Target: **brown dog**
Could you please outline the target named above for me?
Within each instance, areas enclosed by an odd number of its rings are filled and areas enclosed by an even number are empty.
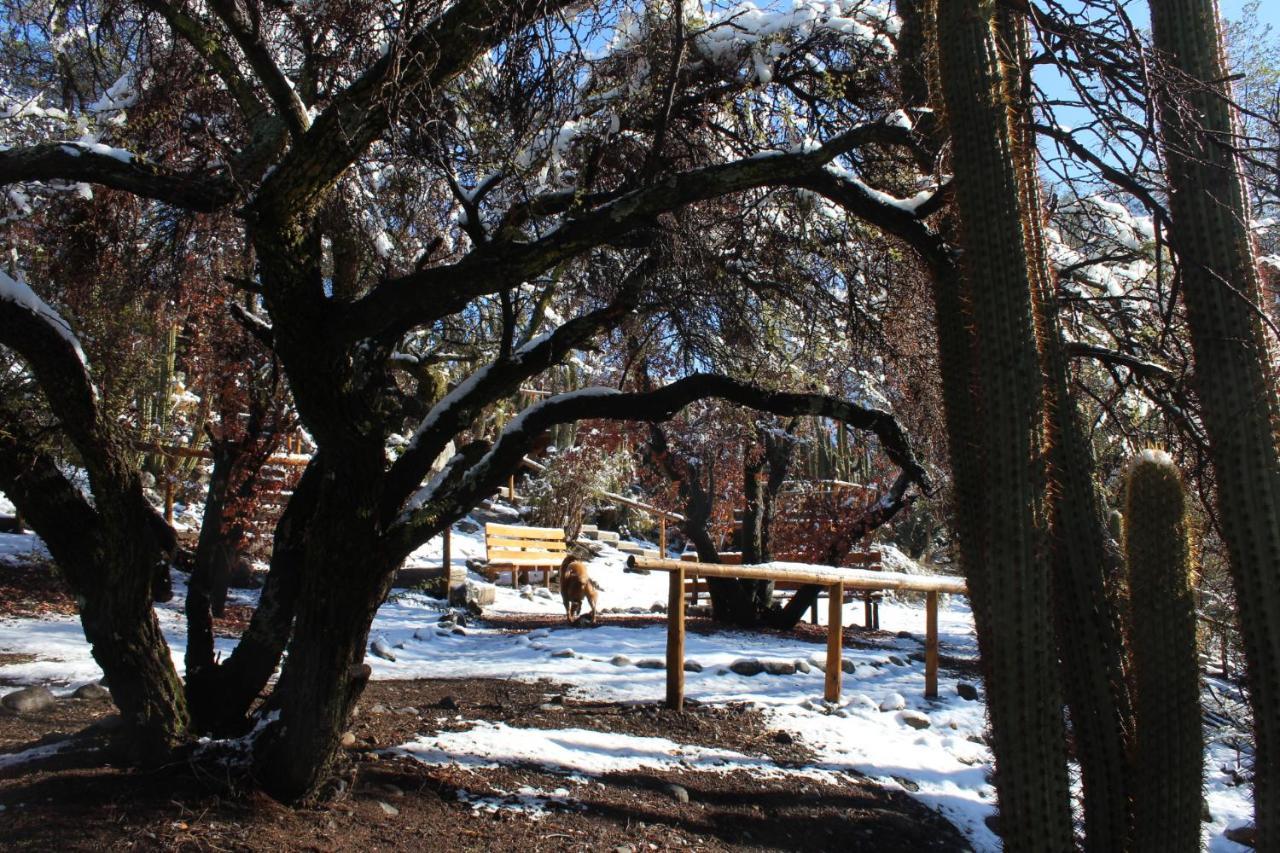
[[[570,555],[562,563],[560,573],[560,586],[567,617],[571,624],[579,621],[584,597],[589,602],[591,623],[596,622],[597,590],[588,573],[588,566]]]

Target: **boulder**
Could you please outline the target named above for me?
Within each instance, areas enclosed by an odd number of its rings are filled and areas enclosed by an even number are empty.
[[[892,692],[885,696],[880,703],[879,708],[881,712],[900,711],[906,707],[906,700],[900,693]]]
[[[673,799],[680,803],[689,803],[689,794],[686,788],[678,784],[669,784],[664,787],[665,792],[671,795]]]
[[[729,667],[731,671],[737,674],[747,676],[755,676],[765,671],[765,664],[756,659],[744,658],[734,661]]]
[[[0,700],[0,705],[16,714],[35,713],[51,708],[56,702],[55,696],[46,688],[42,686],[32,686],[9,693]]]
[[[635,665],[639,668],[650,669],[664,669],[666,665],[664,660],[654,658],[649,659],[644,659],[637,661]]]
[[[922,712],[908,709],[899,711],[897,718],[903,724],[918,730],[922,730],[931,727],[931,720],[928,715]]]
[[[704,667],[699,662],[692,660],[686,660],[683,664],[684,671],[698,673],[703,671]]]
[[[1224,835],[1229,840],[1247,847],[1256,848],[1257,844],[1257,832],[1256,825],[1252,824],[1243,824],[1243,825],[1228,827],[1225,831]]]
[[[805,674],[811,673],[812,669],[809,663],[802,659],[797,659],[793,662],[796,671]]]
[[[959,682],[956,686],[956,692],[962,698],[968,701],[975,701],[978,697],[978,691],[975,685],[964,682]]]
[[[394,662],[397,658],[391,646],[382,638],[377,638],[370,645],[371,652],[376,656]]]
[[[110,692],[100,684],[91,682],[80,686],[72,694],[74,698],[89,701],[109,701],[111,698]]]
[[[481,607],[492,605],[496,600],[496,588],[494,584],[467,579],[462,583],[451,586],[449,594],[449,602],[452,606],[463,607],[471,605]]]
[[[765,671],[771,675],[794,675],[796,672],[796,667],[793,661],[777,660],[767,660],[763,662]]]
[[[572,648],[564,648],[552,652],[551,657],[554,658],[573,658],[577,656]]]
[[[619,654],[614,656],[610,659],[610,663],[615,666],[621,667],[622,666],[628,666],[632,664],[632,660],[626,655]]]

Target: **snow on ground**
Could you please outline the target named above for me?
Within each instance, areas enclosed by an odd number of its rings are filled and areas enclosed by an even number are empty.
[[[517,808],[535,818],[551,804],[573,804],[571,787],[614,769],[680,767],[819,775],[852,770],[905,790],[951,819],[978,850],[999,850],[999,841],[983,822],[996,809],[989,748],[976,741],[986,728],[984,704],[959,698],[955,673],[940,673],[939,700],[924,700],[924,669],[920,661],[925,617],[922,606],[888,597],[879,613],[888,638],[870,647],[844,650],[854,669],[843,676],[843,701],[833,706],[823,702],[824,675],[816,665],[792,675],[738,675],[728,668],[738,659],[822,662],[825,646],[790,638],[736,631],[686,635],[686,659],[702,665],[702,671],[685,673],[686,697],[704,703],[748,701],[765,711],[775,726],[801,738],[818,756],[808,768],[782,768],[762,759],[667,740],[581,730],[533,730],[480,721],[464,732],[440,733],[399,747],[421,761],[475,767],[508,762],[538,764],[566,774],[566,789],[516,791],[499,798],[476,798],[474,809]],[[590,565],[604,615],[597,627],[539,629],[522,634],[473,622],[455,634],[441,602],[416,592],[395,592],[377,613],[370,637],[391,647],[395,661],[368,655],[375,678],[517,678],[570,684],[572,696],[618,702],[655,702],[665,696],[665,670],[635,666],[665,659],[666,628],[629,617],[666,600],[667,575],[625,573],[625,555],[608,547]],[[37,660],[0,667],[0,679],[12,684],[42,683],[64,692],[101,676],[74,617],[0,621],[0,652],[36,654]],[[1240,757],[1232,747],[1216,740],[1206,754],[1206,793],[1214,823],[1206,825],[1210,851],[1244,851],[1221,835],[1227,827],[1251,819],[1249,788],[1233,784]],[[964,597],[943,598],[939,621],[942,652],[950,657],[977,658],[972,617]],[[560,598],[535,587],[516,590],[500,585],[487,615],[564,614]],[[175,574],[175,598],[156,609],[180,672],[185,643],[183,576]],[[454,530],[450,552],[455,566],[484,553],[483,533]],[[442,544],[436,539],[414,553],[407,565],[439,565]],[[27,554],[40,547],[34,536],[0,537],[0,548]],[[861,624],[863,604],[855,601],[844,608],[845,624]],[[918,730],[907,723],[913,711],[928,715],[930,727]],[[255,604],[253,591],[232,591],[236,603]],[[218,639],[218,652],[229,653],[233,641]]]

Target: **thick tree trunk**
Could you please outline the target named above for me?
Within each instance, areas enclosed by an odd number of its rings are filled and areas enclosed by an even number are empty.
[[[301,577],[292,639],[279,681],[266,709],[280,716],[264,733],[255,747],[255,773],[271,796],[291,803],[313,796],[327,778],[350,712],[368,681],[369,668],[363,663],[372,618],[385,597],[400,559],[380,542],[375,523],[378,513],[383,460],[381,448],[354,448],[332,455],[333,463],[326,463],[305,547],[305,570]]]
[[[138,484],[114,483],[121,498],[97,509],[90,507],[76,488],[64,478],[51,458],[28,450],[36,443],[0,437],[0,485],[46,544],[80,604],[81,625],[125,724],[123,744],[132,760],[150,764],[165,760],[172,748],[187,738],[189,725],[185,696],[151,605],[156,571],[163,558],[154,535],[154,513],[145,503]]]
[[[1198,388],[1216,476],[1220,522],[1229,557],[1245,651],[1248,692],[1253,709],[1256,741],[1255,798],[1259,850],[1280,848],[1280,573],[1280,400],[1259,302],[1259,279],[1249,231],[1249,213],[1242,174],[1233,147],[1236,141],[1215,1],[1209,0],[1150,0],[1154,45],[1186,80],[1170,83],[1183,97],[1166,94],[1159,105],[1170,192],[1171,240],[1179,259],[1179,273],[1195,357]]]
[[[1074,846],[1065,752],[1065,735],[1049,604],[1049,573],[1044,570],[1043,470],[1039,455],[1044,389],[1038,359],[1030,261],[1024,239],[1026,215],[1021,203],[1016,151],[1006,109],[1001,65],[992,28],[991,7],[976,0],[948,0],[939,5],[937,34],[941,88],[951,139],[955,197],[961,223],[964,273],[970,281],[977,348],[978,403],[985,429],[979,443],[988,486],[979,505],[958,509],[973,514],[972,526],[981,528],[986,560],[965,564],[984,664],[1004,842],[1008,850],[1071,850]]]

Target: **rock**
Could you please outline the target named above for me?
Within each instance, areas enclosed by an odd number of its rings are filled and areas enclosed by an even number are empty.
[[[664,790],[674,798],[678,803],[689,803],[689,794],[686,788],[678,784],[673,784],[665,785]]]
[[[413,639],[420,641],[429,641],[433,636],[433,632],[422,629],[416,629],[413,635]]]
[[[962,698],[968,701],[976,701],[978,697],[978,689],[972,684],[964,682],[959,682],[956,686],[956,692]]]
[[[391,646],[382,638],[378,638],[370,644],[370,651],[376,656],[394,662],[397,658]]]
[[[704,667],[699,662],[691,660],[686,660],[683,665],[684,671],[698,673],[703,671]]]
[[[522,590],[519,594],[521,598],[527,600],[532,601],[534,598],[534,593],[530,590]]]
[[[913,710],[902,710],[897,715],[897,719],[902,723],[914,729],[921,730],[931,727],[931,721],[928,715],[922,712]]]
[[[572,648],[564,648],[553,652],[552,651],[551,658],[572,658],[577,656]]]
[[[454,627],[450,633],[457,636],[466,636],[467,632],[464,628],[460,627]]]
[[[924,654],[919,652],[914,652],[907,656],[908,661],[912,661],[921,663],[925,662],[926,658]]]
[[[396,785],[389,783],[385,783],[382,787],[385,793],[394,798],[403,798],[405,795],[404,791]]]
[[[857,666],[856,661],[848,658],[843,658],[841,661],[841,665],[842,671],[846,674],[853,674]]]
[[[553,599],[553,595],[549,589],[545,587],[539,587],[535,589],[535,595],[542,598],[549,600]]]
[[[52,707],[56,702],[54,695],[46,688],[42,686],[32,686],[9,693],[0,700],[0,705],[9,710],[16,713],[36,713]]]
[[[449,593],[449,602],[452,606],[463,607],[481,607],[494,604],[496,600],[496,585],[468,579],[463,583],[452,586]]]
[[[987,743],[985,737],[980,734],[971,734],[966,737],[966,741],[976,744],[985,746]]]
[[[613,665],[619,667],[632,665],[632,661],[627,655],[619,654],[612,657],[609,662]]]
[[[735,660],[728,669],[737,674],[747,676],[754,676],[765,671],[765,665],[759,660],[748,658]]]
[[[650,606],[650,613],[663,614],[667,613],[667,605],[660,602],[656,602]]]
[[[904,709],[906,705],[906,700],[901,694],[894,692],[885,696],[882,700],[879,706],[879,710],[883,712],[896,711]]]
[[[763,662],[765,671],[771,675],[794,675],[796,671],[795,665],[792,661],[774,660],[767,660]]]
[[[790,745],[794,743],[794,738],[788,731],[780,730],[773,733],[772,738],[775,742],[781,745]]]
[[[806,661],[802,659],[796,659],[793,663],[796,671],[805,674],[809,674],[812,670],[810,664]]]
[[[111,699],[110,692],[104,687],[96,683],[89,683],[80,686],[73,693],[73,698],[90,701],[106,701]]]
[[[888,659],[889,663],[896,666],[903,667],[907,665],[907,662],[900,657],[894,655],[890,655]]]
[[[352,732],[346,731],[341,735],[340,744],[343,748],[352,748],[356,743],[356,737]]]
[[[454,528],[458,531],[465,534],[477,533],[480,529],[480,526],[474,522],[466,519],[458,520],[454,525]]]
[[[381,703],[377,703],[369,709],[371,714],[382,714],[390,711],[389,707]]]
[[[984,823],[991,832],[997,836],[1001,836],[999,816],[998,814],[992,814],[984,817]]]
[[[413,706],[405,706],[395,710],[396,714],[408,716],[416,716],[419,714],[419,710]]]
[[[826,672],[826,660],[815,656],[809,658],[808,663],[814,668],[821,672]]]
[[[903,630],[896,633],[896,637],[900,639],[914,639],[912,632]]]
[[[644,659],[637,661],[635,665],[639,668],[650,669],[665,669],[665,662],[660,659],[652,658],[654,659]]]
[[[890,777],[908,791],[914,793],[918,792],[920,788],[919,784],[913,780],[906,777],[894,775]]]
[[[1207,823],[1211,823],[1213,820],[1208,801],[1206,798],[1202,798],[1201,811],[1201,822]]]
[[[864,694],[854,694],[846,703],[845,707],[852,710],[876,710],[878,707],[876,702],[868,696]]]
[[[1256,849],[1257,837],[1257,830],[1255,824],[1244,824],[1238,826],[1228,827],[1224,834],[1227,839],[1236,843]]]
[[[386,815],[391,816],[395,816],[399,814],[399,810],[395,807],[384,801],[377,801],[379,806]]]

